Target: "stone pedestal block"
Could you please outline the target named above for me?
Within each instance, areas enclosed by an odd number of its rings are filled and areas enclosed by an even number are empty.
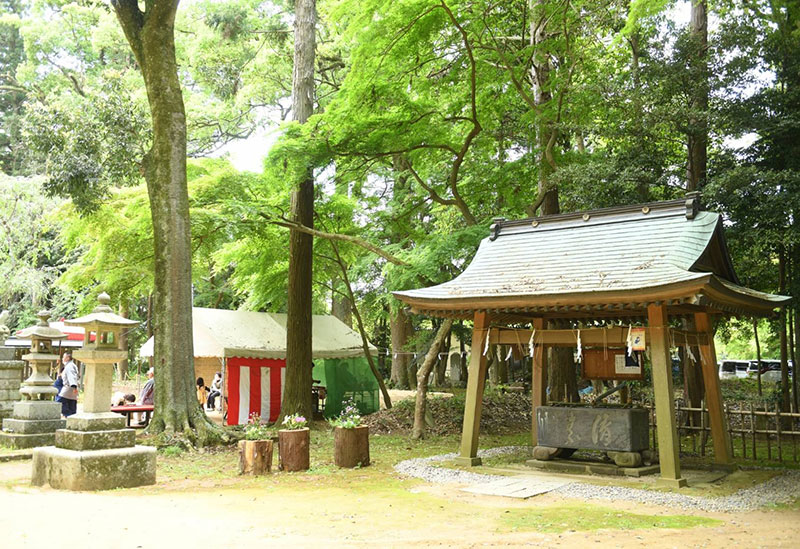
[[[66,421],[61,419],[40,419],[32,420],[13,418],[8,418],[3,421],[3,431],[10,433],[33,434],[41,434],[45,433],[54,434],[56,430],[63,429],[66,425]]]
[[[13,406],[13,417],[4,419],[2,423],[3,430],[0,434],[0,445],[18,449],[52,445],[55,439],[55,431],[65,426],[66,422],[60,418],[61,404],[56,402],[41,400],[16,401]]]
[[[78,451],[55,447],[36,448],[33,453],[33,465],[32,484],[38,486],[49,484],[53,489],[80,490],[101,490],[142,486],[156,484],[156,449],[152,447],[136,446],[129,448],[121,448]]]
[[[0,446],[16,449],[25,449],[46,446],[54,445],[55,436],[55,432],[41,433],[33,433],[27,434],[6,432],[4,431],[0,433]]]
[[[21,382],[22,371],[25,363],[19,360],[0,360],[0,387],[0,419],[6,418],[11,416],[14,403],[20,400],[20,394],[19,390]],[[7,352],[0,352],[0,355],[5,355],[13,358],[13,348],[10,354]],[[5,351],[1,347],[0,351]]]
[[[135,442],[135,433],[133,429],[108,430],[98,431],[78,431],[66,429],[61,429],[55,432],[55,445],[59,448],[74,450],[95,450],[117,448],[126,448],[134,446]]]
[[[61,403],[52,401],[19,401],[13,404],[13,410],[14,418],[29,420],[43,420],[60,419],[61,415]]]
[[[90,431],[117,430],[125,428],[126,421],[124,416],[112,412],[94,413],[89,413],[83,412],[70,416],[67,420],[67,429],[79,431]],[[107,404],[106,408],[110,407]]]
[[[87,389],[84,393],[83,410],[88,413],[100,413],[108,411],[112,393],[112,386],[113,364],[98,363],[98,364],[87,362],[84,380],[85,387],[94,389],[90,391]]]

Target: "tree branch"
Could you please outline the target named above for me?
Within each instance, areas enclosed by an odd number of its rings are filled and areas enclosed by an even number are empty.
[[[338,233],[330,233],[313,229],[296,222],[283,218],[277,220],[262,212],[258,214],[268,222],[275,225],[308,234],[315,237],[324,238],[333,241],[341,241],[350,243],[361,247],[370,251],[392,263],[401,266],[410,266],[408,263],[385,251],[379,247],[365,240],[355,236]]]

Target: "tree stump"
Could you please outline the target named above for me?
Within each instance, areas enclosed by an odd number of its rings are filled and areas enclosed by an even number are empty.
[[[279,470],[290,472],[308,470],[310,465],[309,451],[310,439],[310,432],[308,428],[294,430],[278,430],[279,444]]]
[[[369,465],[370,461],[369,448],[369,429],[367,425],[354,428],[347,428],[335,427],[334,434],[334,456],[335,464],[340,467],[351,468],[359,465],[363,467]]]
[[[273,456],[273,440],[243,440],[239,442],[239,474],[263,475],[271,472]]]

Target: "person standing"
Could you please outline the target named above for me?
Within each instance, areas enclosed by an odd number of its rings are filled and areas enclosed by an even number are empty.
[[[80,380],[78,366],[73,360],[71,351],[65,351],[62,356],[62,360],[64,368],[61,374],[63,385],[58,395],[61,397],[62,413],[63,417],[68,417],[77,413],[78,388]]]
[[[144,405],[154,405],[154,369],[150,368],[147,373],[148,380],[143,387],[141,391],[139,400],[139,404]]]
[[[142,388],[139,398],[138,404],[143,405],[154,405],[154,370],[151,366],[147,373],[148,380]],[[139,425],[143,425],[147,424],[149,416],[149,412],[144,412],[139,414]]]

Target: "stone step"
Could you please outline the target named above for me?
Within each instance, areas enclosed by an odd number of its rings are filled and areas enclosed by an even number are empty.
[[[96,450],[118,448],[128,448],[135,446],[135,431],[131,429],[108,430],[102,431],[79,431],[68,429],[59,429],[55,435],[55,446],[59,448],[78,451],[89,450]]]
[[[11,433],[24,434],[35,434],[48,433],[53,434],[58,429],[63,429],[66,425],[66,421],[59,418],[55,419],[42,419],[32,420],[16,418],[4,419],[2,425],[3,431]]]
[[[11,433],[0,430],[0,446],[16,449],[26,449],[47,446],[51,446],[54,444],[55,436],[54,432],[46,433],[35,433],[31,434],[17,433]]]

